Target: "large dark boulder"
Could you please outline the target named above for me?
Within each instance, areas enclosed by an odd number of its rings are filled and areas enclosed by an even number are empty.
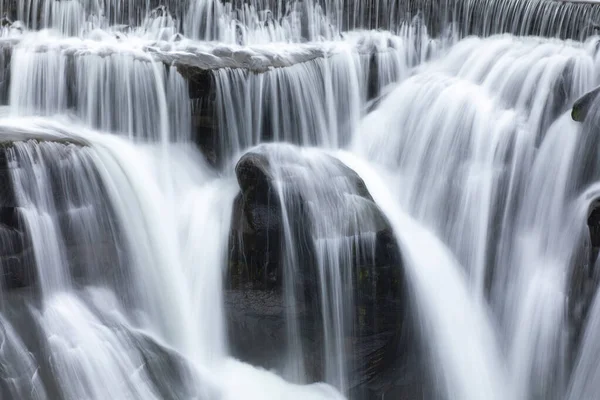
[[[317,217],[325,205],[307,200],[298,181],[299,174],[307,174],[300,151],[290,153],[298,155],[287,158],[273,157],[271,152],[279,152],[278,145],[265,145],[246,153],[238,162],[235,168],[240,190],[234,204],[230,242],[230,259],[225,300],[229,339],[233,356],[256,365],[281,371],[285,365],[287,342],[286,320],[289,308],[284,287],[285,259],[293,255],[298,261],[299,269],[295,281],[297,297],[295,307],[298,319],[305,366],[309,381],[324,380],[323,328],[315,242],[318,238],[310,214],[310,207],[317,207]],[[327,193],[346,188],[347,193],[337,193],[329,198],[333,203],[328,206],[348,213],[347,221],[364,220],[359,224],[341,224],[336,233],[351,240],[351,286],[342,290],[352,290],[351,327],[345,334],[347,370],[349,375],[350,392],[357,398],[370,398],[402,386],[404,393],[417,394],[417,384],[423,377],[417,374],[398,386],[393,372],[405,367],[398,360],[414,359],[406,354],[414,352],[414,334],[406,308],[406,294],[401,257],[393,232],[387,219],[373,200],[364,182],[357,173],[333,157],[323,156],[324,163],[334,167],[323,169],[331,173],[309,179],[319,191]],[[286,248],[285,232],[293,237],[294,249]],[[286,213],[282,214],[282,198]],[[362,220],[352,213],[361,213]],[[290,226],[284,228],[286,219]]]

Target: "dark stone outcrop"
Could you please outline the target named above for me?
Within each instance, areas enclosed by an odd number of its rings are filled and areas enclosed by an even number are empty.
[[[9,100],[10,80],[11,63],[12,57],[13,46],[11,42],[5,43],[0,44],[0,104],[4,105],[8,105]]]
[[[590,242],[592,250],[591,258],[595,259],[598,254],[598,250],[600,249],[600,200],[595,200],[590,206],[587,222],[590,238]]]
[[[580,122],[584,122],[595,100],[600,92],[600,86],[587,93],[577,100],[574,104],[572,109],[571,116],[574,121]]]
[[[235,170],[241,190],[234,200],[234,207],[232,219],[232,247],[230,277],[232,287],[249,287],[253,289],[272,289],[281,285],[282,271],[279,267],[281,258],[282,234],[281,207],[278,196],[271,184],[271,178],[269,168],[269,161],[264,154],[250,153],[242,157],[236,166]]]
[[[295,207],[287,207],[291,233],[294,238],[294,249],[286,249],[284,237],[282,209],[273,177],[268,151],[250,151],[241,158],[235,169],[241,191],[235,201],[231,230],[229,271],[225,299],[229,338],[233,356],[262,367],[280,370],[284,367],[287,344],[286,315],[288,311],[283,284],[284,254],[293,254],[300,260],[298,264],[302,270],[295,281],[297,293],[301,293],[295,306],[300,327],[304,361],[309,379],[315,381],[324,379],[323,346],[324,342],[314,244],[310,223],[301,193],[287,194],[286,201]],[[422,392],[424,379],[421,370],[411,318],[407,309],[407,299],[400,252],[390,225],[373,200],[360,176],[336,159],[331,158],[331,163],[339,163],[340,169],[364,202],[371,205],[376,227],[374,255],[364,250],[359,239],[353,250],[351,289],[354,303],[351,308],[352,328],[346,333],[345,344],[352,398],[379,398],[386,392],[416,395]],[[395,374],[399,369],[407,371],[409,377],[400,382]],[[323,180],[323,185],[329,185],[335,176]],[[292,191],[294,183],[285,187]],[[283,178],[293,180],[293,175]]]
[[[214,165],[218,164],[219,160],[218,155],[219,142],[218,137],[218,125],[216,120],[215,107],[216,94],[214,82],[214,77],[211,70],[199,68],[180,62],[175,62],[176,70],[187,81],[190,100],[190,104],[192,124],[191,131],[193,136],[193,140],[209,162]]]
[[[600,284],[600,265],[598,257],[600,248],[600,201],[596,199],[590,203],[587,216],[587,225],[582,231],[580,244],[572,262],[573,266],[569,278],[569,301],[568,305],[570,357],[569,361],[572,367],[580,344],[590,310]]]

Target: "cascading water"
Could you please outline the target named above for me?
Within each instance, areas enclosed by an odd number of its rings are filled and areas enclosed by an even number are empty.
[[[186,114],[187,90],[181,77],[173,70],[153,62],[150,56],[135,47],[120,49],[122,45],[117,42],[84,41],[76,43],[68,41],[64,43],[52,37],[35,37],[23,40],[13,51],[11,59],[12,70],[9,102],[13,115],[25,115],[32,114],[50,115],[72,111],[89,125],[98,129],[118,132],[140,139],[160,140],[161,138],[188,139],[185,126],[190,121]],[[172,117],[170,122],[168,112]]]
[[[494,316],[487,323],[498,324],[497,335],[505,354],[502,359],[507,366],[512,398],[563,398],[569,377],[566,360],[568,352],[566,315],[568,275],[578,249],[584,220],[573,212],[574,179],[583,163],[575,157],[578,147],[585,145],[574,122],[561,113],[586,89],[596,83],[594,47],[558,42],[501,37],[487,40],[468,39],[458,44],[445,58],[425,67],[417,74],[399,85],[363,123],[356,138],[355,150],[390,172],[402,206],[441,238],[460,261],[476,302],[487,300]]]
[[[591,399],[597,393],[599,293],[597,212],[598,186],[597,125],[600,103],[594,102],[583,124],[574,123],[568,114],[576,99],[600,83],[596,32],[600,13],[598,4],[547,0],[339,1],[104,0],[2,0],[0,64],[0,399],[406,399]]]

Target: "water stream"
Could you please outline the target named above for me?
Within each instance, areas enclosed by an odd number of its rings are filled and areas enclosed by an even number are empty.
[[[600,103],[582,124],[570,119],[572,103],[600,83],[598,45],[599,4],[579,2],[480,0],[409,1],[369,0],[282,1],[154,0],[0,0],[3,16],[0,36],[0,399],[199,399],[299,399],[592,400],[598,391],[600,302],[596,235],[587,224],[600,193],[597,131]]]

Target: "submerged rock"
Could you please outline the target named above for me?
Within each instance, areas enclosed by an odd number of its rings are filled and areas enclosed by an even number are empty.
[[[406,294],[401,257],[393,232],[386,218],[373,200],[364,182],[356,172],[334,157],[321,155],[319,161],[329,168],[317,169],[324,174],[315,179],[303,163],[305,158],[295,150],[282,159],[272,154],[282,150],[279,145],[266,145],[252,150],[240,158],[235,168],[240,190],[234,204],[230,241],[230,259],[225,299],[229,338],[233,357],[267,368],[283,371],[286,367],[288,342],[287,322],[290,317],[290,301],[294,301],[307,377],[309,381],[321,381],[325,379],[323,316],[316,244],[324,240],[341,240],[344,247],[348,243],[351,279],[342,290],[351,292],[352,305],[348,307],[352,328],[345,333],[344,344],[350,390],[361,397],[378,396],[396,386],[388,369],[396,369],[410,358],[405,355],[413,351],[414,336],[405,332],[412,330],[406,310]],[[333,237],[318,237],[324,233],[314,228],[321,223],[310,218],[311,206],[325,218],[332,209],[347,217],[330,221]],[[286,257],[296,258],[300,270],[294,282],[297,296],[292,300],[284,284]],[[332,204],[315,204],[301,188],[307,180]],[[286,231],[293,239],[293,249],[286,248]],[[408,384],[417,387],[421,377]],[[281,204],[281,199],[285,199],[285,208]]]

